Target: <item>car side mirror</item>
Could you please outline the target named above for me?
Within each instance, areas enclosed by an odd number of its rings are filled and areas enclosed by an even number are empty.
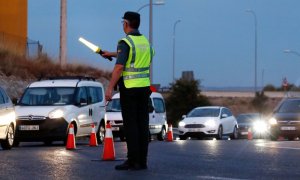
[[[15,98],[14,99],[13,97],[12,102],[14,105],[18,105],[19,99]]]
[[[221,118],[227,118],[229,116],[227,114],[223,114],[222,113]]]
[[[84,106],[87,105],[87,100],[82,98],[80,100],[80,106]]]
[[[185,119],[187,116],[186,115],[182,115],[182,119]]]
[[[148,107],[149,113],[150,113],[154,111],[154,107],[151,105],[149,105],[149,109]]]

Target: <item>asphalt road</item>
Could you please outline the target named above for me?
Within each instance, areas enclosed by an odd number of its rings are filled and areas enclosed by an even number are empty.
[[[300,141],[280,141],[274,142],[266,140],[192,140],[168,142],[152,141],[149,146],[149,157],[148,170],[136,171],[118,171],[114,170],[114,166],[122,162],[126,155],[126,144],[123,142],[114,142],[117,161],[101,161],[103,146],[93,147],[89,147],[86,141],[77,141],[77,150],[66,150],[64,146],[59,143],[49,146],[44,146],[43,143],[21,143],[20,147],[14,148],[8,151],[0,150],[0,179],[107,179],[208,179],[300,179]]]

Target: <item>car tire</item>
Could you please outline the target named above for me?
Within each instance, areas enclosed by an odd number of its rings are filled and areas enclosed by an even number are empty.
[[[187,137],[183,135],[179,135],[179,139],[182,140],[186,140],[187,138]]]
[[[157,133],[157,138],[159,141],[163,141],[166,137],[166,131],[164,126],[163,126],[160,133],[158,135]]]
[[[16,139],[14,139],[13,147],[18,147],[20,145],[20,141]]]
[[[98,128],[96,136],[97,136],[97,141],[100,145],[101,144],[104,142],[105,134],[105,127],[103,123],[102,122]]]
[[[7,130],[6,139],[2,140],[1,141],[1,146],[3,150],[7,150],[11,149],[14,143],[14,137],[15,133],[14,129],[13,124],[10,124]]]
[[[231,139],[238,139],[238,132],[236,127],[235,125],[233,132],[230,136]]]
[[[219,126],[218,130],[218,134],[216,136],[217,141],[218,140],[222,140],[223,134],[223,130],[222,126]]]

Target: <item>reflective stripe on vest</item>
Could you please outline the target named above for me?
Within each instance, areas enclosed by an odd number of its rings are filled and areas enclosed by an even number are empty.
[[[123,75],[124,83],[126,88],[139,87],[143,87],[150,86],[150,65],[153,53],[150,45],[147,39],[143,36],[134,36],[128,35],[127,37],[122,39],[127,44],[129,45],[130,49],[128,59],[125,66],[123,70],[122,77]]]

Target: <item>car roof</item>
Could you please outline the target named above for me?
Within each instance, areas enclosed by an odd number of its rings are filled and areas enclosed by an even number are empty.
[[[237,115],[246,116],[256,116],[261,114],[259,113],[242,113]]]
[[[163,96],[159,93],[155,92],[152,92],[150,96],[152,98],[162,98],[163,100]],[[120,98],[120,93],[117,93],[113,95],[112,99],[116,99]]]
[[[27,87],[65,87],[88,86],[101,86],[102,88],[102,84],[100,82],[92,81],[83,80],[73,79],[58,79],[54,80],[45,80],[37,81],[32,83]]]
[[[226,107],[218,106],[200,106],[202,107],[197,107],[194,109],[213,109],[220,108],[224,108]]]

